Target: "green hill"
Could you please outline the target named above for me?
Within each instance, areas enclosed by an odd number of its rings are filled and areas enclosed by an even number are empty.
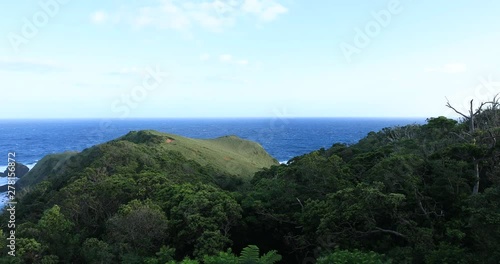
[[[212,165],[215,169],[235,175],[246,177],[251,177],[254,173],[260,169],[269,167],[273,165],[277,165],[278,161],[272,157],[257,143],[242,139],[236,136],[226,136],[213,139],[194,139],[171,134],[162,133],[148,130],[150,131],[133,131],[122,137],[116,140],[129,141],[138,144],[144,144],[152,147],[157,148],[161,151],[176,151],[180,153],[189,160],[195,161],[201,165]]]
[[[177,176],[184,173],[195,175],[189,171],[198,170],[200,166],[213,171],[209,173],[203,171],[203,175],[214,173],[227,174],[241,178],[249,178],[259,170],[279,163],[271,156],[257,143],[239,138],[235,136],[228,136],[212,139],[195,139],[148,130],[146,131],[132,131],[124,136],[106,143],[95,146],[78,153],[68,153],[48,155],[41,160],[31,171],[18,181],[18,187],[24,187],[38,183],[43,180],[55,177],[67,178],[74,174],[89,168],[106,170],[108,174],[119,173],[131,173],[143,171],[167,172],[175,175],[174,171],[179,172]],[[194,161],[197,165],[191,164],[187,165],[187,161]]]
[[[52,260],[57,259],[63,263],[144,263],[140,261],[127,261],[128,256],[135,258],[152,254],[158,251],[157,243],[175,247],[179,255],[192,254],[202,258],[206,253],[215,254],[230,244],[229,231],[242,217],[242,209],[236,200],[235,191],[250,185],[250,180],[256,171],[279,164],[259,144],[233,136],[229,136],[213,139],[194,139],[152,131],[133,131],[117,139],[86,149],[79,153],[65,153],[46,156],[28,173],[17,182],[17,195],[16,216],[20,240],[19,251],[34,249],[28,254],[23,254],[21,263],[41,263],[38,257],[44,249],[37,245],[50,245],[50,250],[44,251]],[[105,260],[92,261],[95,243],[117,252],[124,255],[118,259],[105,250]],[[0,230],[6,229],[4,218],[9,214],[0,214]],[[145,237],[132,243],[135,237]],[[2,241],[6,239],[0,231],[0,237]],[[38,227],[44,230],[43,234],[37,231]],[[139,255],[134,255],[137,248]]]

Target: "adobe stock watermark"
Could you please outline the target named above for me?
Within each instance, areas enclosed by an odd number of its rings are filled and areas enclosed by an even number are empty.
[[[243,3],[242,0],[215,0],[212,4],[216,14],[221,18],[230,16],[232,14],[236,11],[241,7]]]
[[[464,112],[468,112],[470,109],[470,102],[472,98],[476,103],[480,104],[481,102],[485,102],[490,101],[496,96],[500,93],[500,81],[493,80],[493,75],[489,74],[487,77],[483,76],[478,77],[478,83],[473,89],[473,93],[471,97],[464,97],[462,103],[458,105],[457,110]],[[442,116],[449,116],[455,113],[451,108],[447,108],[447,112]]]
[[[482,76],[478,78],[479,80],[479,84],[475,87],[474,92],[475,100],[476,98],[478,102],[483,102],[488,101],[495,97],[500,91],[500,82],[498,81],[494,81],[492,76],[491,74],[487,77]]]
[[[15,52],[19,52],[21,46],[29,43],[29,41],[33,39],[37,36],[41,29],[48,25],[48,24],[60,11],[62,6],[68,3],[71,0],[43,0],[38,3],[40,9],[36,12],[30,17],[24,17],[20,32],[18,33],[10,32],[7,36],[8,40]]]
[[[9,231],[7,239],[8,243],[7,244],[8,251],[8,255],[15,257],[16,255],[16,206],[17,202],[15,200],[16,192],[15,188],[16,176],[17,176],[16,171],[16,152],[8,152],[8,166],[7,170],[8,174],[7,176],[8,182],[8,193],[7,191],[8,202],[5,204],[9,207],[5,210],[9,213],[8,221],[7,225],[10,230]]]
[[[142,85],[135,86],[128,92],[130,93],[122,94],[120,98],[114,101],[111,106],[112,112],[120,114],[121,120],[129,117],[131,110],[137,108],[139,104],[143,102],[148,97],[150,92],[157,89],[161,84],[164,80],[168,73],[161,71],[158,64],[155,69],[149,68],[146,69],[146,74],[142,81]]]
[[[276,109],[273,109],[274,115],[272,119],[270,120],[269,127],[266,129],[260,129],[257,136],[257,141],[265,144],[274,140],[275,135],[283,132],[290,121],[288,119],[287,109],[286,108],[278,109],[274,108]]]
[[[347,62],[351,64],[353,55],[358,55],[366,48],[371,44],[373,39],[380,35],[383,29],[387,27],[391,24],[393,17],[401,13],[404,9],[400,1],[398,0],[390,0],[387,5],[385,9],[380,10],[377,12],[373,11],[371,14],[372,18],[362,28],[356,27],[354,29],[355,34],[353,38],[352,43],[345,42],[341,42],[339,46]]]
[[[149,67],[145,69],[145,74],[140,85],[138,85],[129,90],[128,93],[123,94],[111,104],[111,110],[114,114],[119,115],[119,118],[123,120],[129,117],[132,110],[137,108],[139,104],[145,101],[152,91],[156,90],[165,80],[168,74],[162,71],[157,64],[155,68]],[[112,127],[112,120],[108,119],[102,119],[99,123],[98,127],[86,134],[86,138],[88,142],[88,147],[94,146],[96,141],[103,141],[107,133]],[[69,158],[68,159],[62,160],[52,169],[55,171],[60,171],[62,174],[67,168],[76,167],[78,164],[78,160]]]

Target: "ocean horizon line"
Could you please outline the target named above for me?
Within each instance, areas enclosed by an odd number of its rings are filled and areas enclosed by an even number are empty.
[[[346,116],[340,116],[326,117],[316,116],[318,117],[310,116],[263,116],[261,117],[258,116],[254,117],[133,117],[127,118],[105,117],[80,117],[68,118],[64,117],[34,118],[0,118],[0,121],[42,121],[46,120],[48,121],[55,120],[59,121],[70,120],[108,120],[115,121],[138,120],[218,120],[251,119],[424,119],[424,120],[431,117],[425,117],[411,116],[407,117],[389,116],[352,116],[354,117]]]

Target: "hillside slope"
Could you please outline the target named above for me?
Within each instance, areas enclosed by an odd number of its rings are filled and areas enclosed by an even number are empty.
[[[17,181],[16,185],[21,187],[22,186],[34,185],[40,182],[46,178],[46,176],[51,174],[55,171],[61,166],[71,157],[77,154],[76,152],[66,152],[64,153],[54,154],[50,154],[44,157],[23,177]]]
[[[149,131],[133,131],[122,137],[116,140],[129,141],[138,144],[144,144],[158,148],[162,151],[175,151],[179,152],[185,157],[198,163],[203,166],[210,165],[216,169],[236,176],[251,177],[254,173],[260,169],[269,167],[278,164],[277,160],[271,156],[257,143],[242,139],[236,136],[226,136],[213,139],[194,139],[171,134],[148,130]]]
[[[257,143],[239,138],[235,136],[227,136],[214,139],[195,139],[149,130],[144,131],[132,131],[125,135],[109,142],[86,149],[80,153],[69,153],[50,155],[45,157],[27,174],[16,184],[20,187],[24,187],[38,183],[46,179],[63,175],[67,176],[89,168],[98,168],[105,169],[108,174],[137,172],[145,170],[171,173],[182,170],[184,172],[192,170],[194,165],[186,165],[186,161],[193,161],[200,165],[221,174],[227,174],[243,178],[250,178],[258,170],[278,164],[277,160],[271,156]],[[167,160],[165,156],[171,156]],[[184,168],[176,168],[178,165]],[[176,157],[179,153],[181,157]]]

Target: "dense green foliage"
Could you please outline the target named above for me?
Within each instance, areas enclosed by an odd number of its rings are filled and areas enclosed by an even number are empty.
[[[66,165],[56,170],[41,167],[36,169],[44,172],[42,179],[26,186],[17,206],[17,262],[33,263],[292,263],[498,263],[500,257],[500,146],[497,142],[500,136],[500,117],[494,114],[495,109],[487,109],[478,116],[472,134],[466,119],[460,122],[442,117],[428,119],[426,124],[389,128],[370,133],[355,145],[334,144],[331,148],[318,150],[291,160],[286,164],[265,167],[249,179],[233,170],[226,170],[195,160],[184,151],[168,149],[161,134],[149,132],[133,132],[121,138],[68,157]],[[231,137],[214,140],[230,149],[232,141]],[[0,219],[6,237],[6,213]],[[232,153],[244,153],[244,147]]]

